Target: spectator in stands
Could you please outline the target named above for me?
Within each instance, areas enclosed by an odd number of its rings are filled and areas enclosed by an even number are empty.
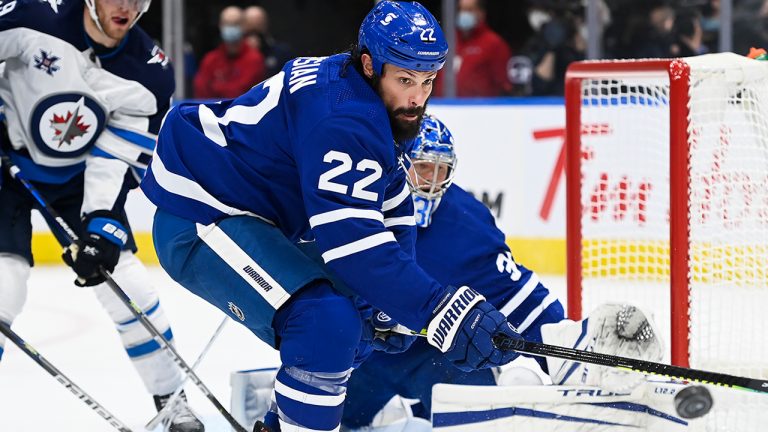
[[[199,98],[232,98],[240,95],[265,78],[264,60],[262,54],[244,41],[242,31],[243,12],[241,8],[234,6],[228,6],[221,11],[219,25],[222,42],[219,46],[205,55],[194,81],[194,97]]]
[[[700,19],[701,17],[698,11],[692,10],[679,12],[675,18],[674,29],[675,41],[672,48],[672,55],[679,57],[687,57],[699,55],[707,52],[707,47],[702,43],[703,33]]]
[[[583,60],[586,54],[585,26],[583,17],[584,13],[583,7],[577,4],[569,3],[560,3],[559,7],[545,8],[539,9],[547,17],[536,25],[539,29],[535,36],[529,42],[523,51],[531,60],[533,69],[531,86],[533,95],[542,96],[562,95],[564,91],[564,80],[566,69],[571,62]]]
[[[264,57],[266,72],[266,77],[270,77],[280,71],[283,65],[294,56],[287,44],[278,41],[273,38],[269,31],[269,25],[268,16],[266,10],[259,6],[251,6],[245,9],[243,23],[242,27],[246,42],[252,47],[260,51]]]
[[[511,50],[507,43],[486,24],[486,9],[485,0],[459,0],[456,24],[457,32],[455,54],[457,97],[493,97],[511,94],[512,87],[507,74],[507,64],[511,56]],[[442,86],[439,82],[436,91],[437,96],[443,94]]]

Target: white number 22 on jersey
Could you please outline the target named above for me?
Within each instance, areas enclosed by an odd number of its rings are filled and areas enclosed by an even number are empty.
[[[336,177],[352,170],[353,162],[351,157],[347,153],[331,150],[324,155],[323,162],[327,163],[342,162],[319,176],[318,189],[336,192],[342,194],[347,194],[348,186],[344,184],[331,181]],[[356,164],[355,169],[360,172],[373,171],[372,173],[354,183],[351,195],[357,198],[373,201],[377,201],[378,197],[377,193],[365,190],[365,188],[373,183],[381,177],[382,173],[382,169],[379,163],[370,159],[364,159]]]

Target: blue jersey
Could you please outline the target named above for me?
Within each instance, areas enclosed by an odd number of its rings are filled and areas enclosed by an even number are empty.
[[[443,287],[414,262],[415,222],[405,174],[398,160],[401,155],[393,138],[385,106],[374,90],[351,65],[348,53],[322,58],[298,58],[287,63],[279,73],[235,99],[206,104],[181,104],[170,111],[159,134],[156,151],[142,186],[147,197],[160,208],[174,215],[206,225],[230,216],[248,214],[260,217],[277,226],[286,237],[295,242],[316,241],[325,263],[356,294],[410,328],[420,330],[427,322],[443,291]]]
[[[440,282],[469,286],[481,293],[492,304],[522,333],[551,305],[558,299],[544,287],[535,273],[521,265],[516,263],[505,241],[505,235],[496,227],[494,218],[488,208],[470,194],[454,184],[450,186],[434,211],[430,226],[418,229],[417,246],[417,262]]]

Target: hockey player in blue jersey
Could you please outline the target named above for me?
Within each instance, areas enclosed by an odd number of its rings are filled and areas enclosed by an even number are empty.
[[[172,69],[161,49],[135,23],[150,5],[150,0],[14,0],[0,4],[0,64],[0,98],[4,103],[5,122],[0,127],[0,146],[21,170],[21,176],[29,180],[78,234],[82,240],[66,250],[63,259],[76,272],[78,286],[90,286],[114,322],[126,351],[159,410],[182,382],[180,370],[107,285],[96,270],[101,266],[110,271],[123,289],[168,339],[174,339],[171,329],[145,268],[134,255],[136,248],[124,208],[127,192],[137,186],[153,151],[155,135],[169,106],[174,86]],[[30,194],[4,170],[0,192],[0,320],[11,324],[21,311],[26,297],[26,284],[33,261],[31,246],[31,211],[37,204]],[[184,402],[166,418],[166,429],[185,432],[205,430]],[[50,221],[53,232],[63,241],[55,222]],[[6,338],[0,336],[0,356]]]
[[[444,124],[434,116],[427,115],[409,153],[412,196],[415,205],[417,226],[416,259],[422,268],[441,282],[450,280],[473,287],[501,312],[526,340],[542,342],[545,329],[550,328],[548,335],[565,332],[565,326],[582,327],[580,323],[566,322],[563,307],[557,297],[546,288],[535,273],[515,261],[505,239],[505,234],[497,228],[493,215],[485,205],[453,182],[457,161],[453,136]],[[417,340],[406,352],[391,354],[375,353],[352,374],[348,385],[347,398],[342,425],[350,430],[413,431],[431,430],[430,423],[432,386],[438,383],[473,385],[496,385],[498,374],[488,369],[473,371],[460,370],[444,360],[441,354],[423,340]],[[417,419],[404,419],[387,427],[369,428],[375,417],[394,396],[421,401],[410,408]],[[560,374],[551,374],[557,383],[585,383],[568,379],[577,370],[569,363]],[[608,306],[601,309],[608,322],[616,319],[615,307]],[[507,376],[519,375],[511,380],[528,380],[526,375],[534,376],[533,372],[521,373],[516,368]],[[550,367],[543,357],[535,357],[543,372],[548,372]],[[647,352],[631,351],[633,357],[643,354],[655,359],[650,348]],[[615,337],[604,335],[605,345],[613,345]],[[633,318],[642,321],[646,318],[638,314]],[[560,337],[555,343],[564,344]],[[593,380],[590,384],[604,384]],[[563,322],[561,327],[551,326]],[[590,340],[582,335],[579,339]]]
[[[452,135],[443,123],[433,116],[427,114],[409,156],[412,191],[418,229],[416,248],[417,263],[440,282],[451,280],[473,287],[505,315],[526,340],[541,342],[540,325],[558,322],[564,319],[563,307],[541,282],[536,274],[515,261],[505,241],[505,235],[496,226],[493,216],[486,206],[452,182],[457,162]],[[424,340],[418,340],[406,352],[388,355],[376,352],[352,374],[348,388],[348,396],[342,424],[351,429],[370,425],[375,415],[396,395],[421,401],[413,413],[429,420],[432,385],[439,383],[495,385],[495,378],[492,370],[466,371],[455,368]]]
[[[372,309],[381,310],[409,329],[426,331],[427,339],[455,365],[468,371],[505,364],[517,355],[497,349],[490,338],[497,333],[520,337],[499,312],[470,287],[436,281],[414,262],[415,220],[405,173],[400,162],[406,142],[415,137],[438,70],[443,66],[448,47],[437,20],[419,3],[382,1],[369,12],[361,25],[357,44],[350,52],[323,58],[298,58],[287,63],[280,72],[236,99],[207,104],[181,104],[170,111],[158,136],[158,145],[141,187],[157,208],[152,232],[161,265],[180,284],[233,317],[280,352],[282,363],[274,387],[274,406],[267,415],[264,430],[301,431],[338,431],[350,372],[374,348],[396,351],[407,348],[414,338],[371,327]]]

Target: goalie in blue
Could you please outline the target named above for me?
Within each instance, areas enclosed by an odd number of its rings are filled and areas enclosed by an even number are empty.
[[[410,330],[426,330],[427,340],[462,370],[482,369],[509,363],[517,354],[496,349],[491,340],[495,334],[520,337],[504,316],[471,287],[436,280],[415,263],[415,219],[402,160],[404,146],[417,135],[435,77],[445,61],[448,46],[436,19],[419,3],[382,1],[369,12],[361,25],[356,46],[348,53],[318,58],[298,58],[287,63],[279,73],[235,99],[206,104],[181,104],[169,112],[159,133],[157,147],[141,189],[158,208],[152,231],[161,266],[181,285],[230,315],[280,352],[282,366],[276,376],[273,406],[258,430],[330,431],[339,429],[349,374],[375,348],[390,351],[405,350],[416,337],[375,330],[370,319],[379,309]]]
[[[557,299],[541,282],[535,273],[514,261],[503,232],[499,230],[489,209],[470,194],[452,182],[457,162],[452,135],[442,122],[427,114],[410,153],[410,173],[418,230],[416,246],[417,261],[422,268],[442,282],[451,281],[473,287],[504,314],[526,340],[542,342],[541,325],[564,321],[563,307]],[[418,340],[406,352],[394,354],[375,353],[353,373],[348,386],[348,395],[342,425],[352,429],[369,426],[378,412],[396,395],[422,401],[412,409],[415,416],[430,419],[432,385],[439,383],[478,385],[496,385],[496,379],[492,370],[467,371],[458,369],[448,362],[424,340]],[[535,358],[545,370],[547,366],[542,358]]]

